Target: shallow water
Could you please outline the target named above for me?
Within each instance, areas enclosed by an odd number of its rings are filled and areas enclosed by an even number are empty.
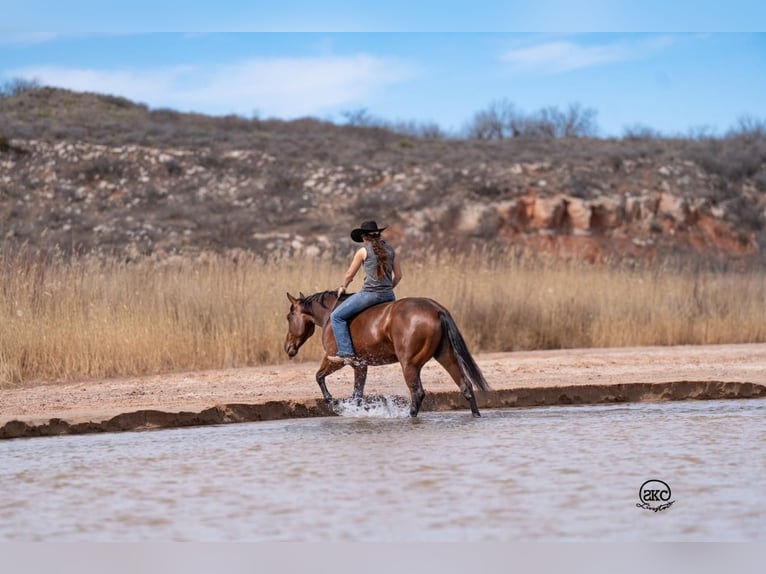
[[[4,488],[0,504],[0,540],[37,541],[254,541],[277,540],[317,541],[620,540],[749,540],[766,539],[766,400],[697,401],[599,406],[577,406],[484,410],[482,419],[473,419],[469,412],[423,413],[412,421],[404,405],[383,399],[360,408],[349,403],[340,417],[291,420],[145,432],[0,441],[0,479]],[[656,512],[638,507],[640,486],[649,479],[661,479],[672,488],[672,507]]]

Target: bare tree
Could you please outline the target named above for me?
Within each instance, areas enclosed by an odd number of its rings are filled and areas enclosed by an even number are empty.
[[[529,118],[526,136],[568,138],[575,137],[595,137],[598,131],[596,121],[597,112],[591,108],[584,108],[578,103],[571,103],[566,111],[561,111],[557,106],[550,106],[542,109]]]
[[[663,139],[663,134],[651,127],[638,123],[624,126],[622,137],[625,139],[638,140]]]
[[[565,112],[554,106],[545,107],[530,115],[526,115],[516,110],[515,105],[507,100],[495,100],[487,108],[476,113],[466,129],[467,137],[477,139],[502,139],[512,137],[591,137],[597,135],[596,111],[590,108],[584,108],[578,103],[571,104]]]
[[[750,115],[743,115],[738,118],[734,127],[730,129],[727,135],[731,137],[743,136],[754,139],[758,139],[766,137],[766,120],[756,118]]]
[[[347,124],[352,126],[367,127],[377,125],[379,122],[372,116],[367,108],[359,108],[357,109],[343,111],[341,115],[346,121]]]
[[[597,114],[596,110],[589,108],[582,108],[579,103],[571,103],[566,112],[562,114],[561,121],[561,137],[594,137],[598,134],[598,130],[596,118]]]
[[[33,91],[39,90],[42,86],[38,79],[18,78],[13,78],[0,85],[0,97],[10,97]]]
[[[563,122],[563,114],[555,107],[551,106],[540,110],[533,116],[528,123],[528,133],[524,135],[542,137],[557,137],[561,136],[559,127]]]
[[[478,139],[502,139],[515,136],[514,127],[517,123],[516,119],[517,115],[514,104],[505,99],[492,101],[487,108],[476,113],[468,125],[466,131],[469,138]]]

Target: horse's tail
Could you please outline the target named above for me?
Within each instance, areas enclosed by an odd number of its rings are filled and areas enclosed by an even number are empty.
[[[439,315],[443,328],[446,333],[450,345],[455,355],[462,373],[466,380],[475,387],[482,391],[489,391],[491,389],[483,374],[470,353],[468,349],[465,341],[454,320],[448,312],[440,310]]]

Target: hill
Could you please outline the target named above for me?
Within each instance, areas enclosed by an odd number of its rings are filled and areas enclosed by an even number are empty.
[[[596,261],[618,259],[654,260],[689,255],[721,261],[766,262],[766,134],[758,131],[714,139],[655,139],[516,138],[501,140],[423,139],[376,127],[341,126],[311,118],[289,121],[218,117],[153,109],[119,97],[42,88],[0,98],[0,243],[9,249],[24,244],[38,248],[135,256],[224,252],[243,249],[264,253],[349,254],[348,231],[367,218],[390,226],[387,236],[402,249],[466,249],[476,246],[498,249],[521,248]]]

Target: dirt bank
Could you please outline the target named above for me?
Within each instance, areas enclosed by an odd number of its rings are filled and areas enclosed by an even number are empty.
[[[281,365],[224,370],[176,373],[152,376],[53,384],[38,383],[0,390],[0,438],[117,431],[277,419],[281,418],[334,415],[331,408],[318,399],[321,395],[314,379],[317,362],[290,362]],[[562,350],[476,355],[477,360],[494,391],[478,397],[480,408],[672,400],[766,397],[766,344]],[[427,395],[423,410],[447,410],[468,408],[457,388],[437,363],[431,361],[424,370],[422,378]],[[366,394],[409,396],[397,365],[370,368]],[[337,399],[349,396],[352,386],[352,371],[346,368],[328,379],[328,388]]]

